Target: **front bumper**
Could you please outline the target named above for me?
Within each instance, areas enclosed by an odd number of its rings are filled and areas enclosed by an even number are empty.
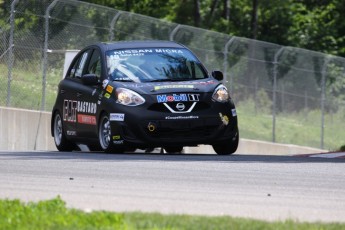
[[[144,147],[183,146],[195,146],[199,144],[213,144],[231,140],[238,135],[237,116],[232,114],[234,107],[230,108],[227,106],[218,106],[218,108],[213,108],[200,112],[181,114],[163,113],[147,111],[143,113],[131,111],[126,108],[124,121],[111,121],[112,133],[117,140],[113,143],[122,143],[127,146]]]

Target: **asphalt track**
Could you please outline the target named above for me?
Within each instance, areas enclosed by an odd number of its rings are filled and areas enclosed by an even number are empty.
[[[59,196],[71,207],[86,210],[135,211],[188,214],[215,215],[228,215],[236,217],[247,217],[266,220],[283,220],[290,219],[302,221],[345,222],[345,159],[312,158],[306,157],[282,156],[265,156],[236,154],[231,156],[219,156],[211,154],[169,155],[135,153],[129,154],[111,154],[83,152],[64,153],[60,152],[2,152],[0,154],[0,198],[18,198],[24,201],[34,201],[50,199]]]

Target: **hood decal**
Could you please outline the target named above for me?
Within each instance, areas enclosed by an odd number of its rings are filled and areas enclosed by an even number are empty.
[[[154,86],[154,90],[170,89],[193,89],[194,87],[194,85],[192,84],[184,85],[180,84],[182,85],[176,84],[178,85],[166,85]]]

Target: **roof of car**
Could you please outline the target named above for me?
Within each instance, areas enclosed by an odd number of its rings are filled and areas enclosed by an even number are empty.
[[[119,49],[138,48],[184,48],[186,47],[178,43],[170,41],[150,40],[146,40],[144,41],[127,41],[109,42],[99,43],[98,45],[102,47],[103,49],[108,50]]]

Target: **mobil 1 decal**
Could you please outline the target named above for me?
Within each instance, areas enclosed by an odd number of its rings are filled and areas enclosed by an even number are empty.
[[[186,102],[190,101],[191,102],[195,102],[199,101],[199,98],[200,94],[174,94],[170,95],[164,94],[163,94],[155,96],[157,97],[157,101],[158,103],[173,102]]]
[[[97,108],[97,104],[95,103],[83,101],[68,100],[64,100],[63,109],[63,120],[69,122],[76,122],[84,124],[96,125],[96,116],[93,114],[96,114]]]

